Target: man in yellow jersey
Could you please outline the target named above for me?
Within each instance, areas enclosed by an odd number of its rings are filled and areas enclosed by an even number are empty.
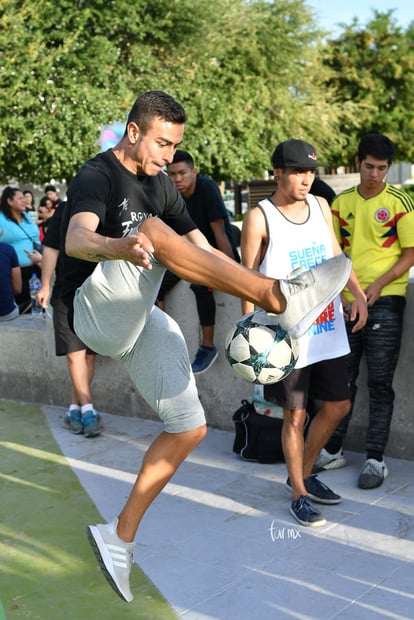
[[[399,356],[407,285],[410,266],[414,265],[414,203],[408,195],[384,181],[393,162],[395,146],[387,136],[372,133],[364,136],[360,141],[355,162],[360,173],[360,183],[337,196],[331,206],[336,235],[344,251],[350,256],[359,281],[366,293],[368,306],[368,321],[362,330],[352,333],[352,324],[348,316],[347,329],[351,350],[347,362],[353,403],[355,399],[361,356],[365,354],[368,371],[369,417],[366,439],[366,461],[359,475],[358,486],[363,489],[375,488],[381,485],[389,473],[383,457],[389,434],[394,404],[393,378]],[[347,432],[353,409],[340,423],[315,463],[315,469],[334,469],[346,465],[342,444]],[[352,294],[345,288],[346,305],[353,300]]]

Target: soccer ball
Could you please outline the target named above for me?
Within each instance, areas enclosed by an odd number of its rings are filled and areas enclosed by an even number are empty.
[[[234,324],[225,341],[225,350],[227,359],[236,375],[249,383],[270,384],[283,380],[294,368],[299,354],[297,341],[291,338],[285,330],[276,322],[276,318],[268,315],[262,310],[258,310],[244,316]]]

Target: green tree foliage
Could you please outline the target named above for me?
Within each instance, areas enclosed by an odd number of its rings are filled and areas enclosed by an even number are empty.
[[[122,62],[122,55],[129,44],[124,39],[122,15],[110,20],[111,12],[105,7],[115,4],[102,1],[82,2],[33,0],[20,2],[3,0],[0,18],[0,50],[1,56],[0,79],[2,94],[0,101],[0,159],[2,180],[16,178],[41,182],[48,178],[69,179],[82,160],[95,153],[100,123],[108,122],[123,109],[121,119],[130,103],[130,91],[125,71],[118,69]]]
[[[82,0],[0,0],[0,183],[14,179],[42,183],[50,179],[69,180],[83,162],[99,150],[97,143],[101,126],[124,120],[135,98],[147,89],[163,89],[175,96],[184,106],[189,116],[183,146],[194,154],[199,169],[219,180],[262,178],[270,164],[270,156],[277,142],[292,137],[300,137],[314,143],[321,158],[339,166],[352,158],[359,135],[366,130],[384,131],[396,141],[405,158],[410,157],[413,120],[409,97],[413,84],[413,28],[403,33],[392,20],[391,13],[377,13],[365,29],[355,20],[335,41],[325,41],[305,0]]]
[[[321,34],[314,25],[312,14],[302,0],[268,1],[262,0],[151,0],[2,0],[0,6],[0,179],[4,182],[12,178],[42,183],[47,179],[69,179],[84,160],[95,153],[101,125],[123,120],[134,99],[147,89],[166,89],[185,106],[189,117],[184,146],[194,153],[198,167],[218,179],[261,177],[270,164],[269,159],[276,142],[292,136],[303,137],[318,144],[319,150],[327,148],[340,112],[340,106],[329,101],[328,88],[320,88],[324,78],[319,45]]]
[[[346,104],[352,101],[357,107],[358,113],[341,119],[340,128],[341,135],[349,137],[347,145],[332,145],[332,161],[338,165],[352,163],[360,135],[373,131],[387,134],[397,145],[398,161],[411,161],[414,157],[414,145],[412,138],[414,131],[414,115],[412,103],[412,95],[414,88],[414,23],[410,24],[405,30],[398,26],[391,10],[386,12],[373,11],[373,18],[364,26],[355,18],[337,38],[327,42],[324,53],[324,63],[332,72],[326,84],[336,92],[336,99]]]
[[[195,44],[195,39],[182,40],[176,50],[170,72],[180,86],[180,95],[190,116],[184,146],[193,152],[200,167],[218,179],[262,176],[270,166],[270,155],[278,141],[294,136],[301,136],[317,142],[321,147],[328,142],[338,108],[329,105],[325,89],[321,89],[323,71],[316,42],[322,36],[315,28],[310,14],[301,1],[293,0],[289,2],[217,2],[211,15],[211,2],[205,2],[202,12],[209,21],[200,30],[206,34]],[[322,123],[323,118],[329,122]]]

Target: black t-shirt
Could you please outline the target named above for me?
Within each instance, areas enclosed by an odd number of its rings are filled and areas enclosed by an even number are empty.
[[[43,240],[43,246],[55,249],[60,251],[61,235],[61,225],[66,204],[62,202],[55,211],[52,217],[48,220],[48,227]],[[55,280],[50,301],[52,306],[61,295],[62,287],[62,280],[63,258],[61,251],[59,255],[55,272]]]
[[[64,212],[61,244],[63,243],[70,217],[79,212],[91,212],[99,216],[99,224],[96,232],[105,236],[115,238],[126,237],[132,229],[149,217],[158,217],[181,236],[197,228],[187,211],[185,203],[178,191],[166,174],[161,173],[156,176],[138,176],[130,172],[120,163],[111,150],[96,155],[84,164],[72,181],[67,191],[67,206]],[[66,304],[70,305],[76,290],[96,267],[95,263],[74,258],[63,254],[63,274],[62,297]]]
[[[326,199],[329,205],[331,205],[334,198],[335,198],[336,194],[334,190],[328,184],[318,177],[315,178],[310,189],[310,193],[317,196],[320,196]]]
[[[189,213],[197,226],[206,237],[212,247],[217,248],[215,237],[212,229],[210,223],[219,219],[223,219],[225,231],[232,247],[234,256],[238,259],[237,249],[234,243],[231,227],[227,211],[219,189],[214,180],[201,174],[197,174],[195,189],[192,195],[188,197],[184,197]]]

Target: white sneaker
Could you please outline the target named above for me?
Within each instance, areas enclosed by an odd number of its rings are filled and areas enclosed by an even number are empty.
[[[371,489],[379,487],[388,476],[389,472],[384,460],[378,461],[375,459],[368,459],[365,463],[360,473],[358,483],[359,488],[364,489]]]
[[[102,571],[109,584],[119,596],[127,602],[131,602],[133,598],[130,590],[129,579],[133,557],[135,543],[128,543],[121,540],[117,534],[117,528],[118,520],[116,517],[111,523],[103,524],[91,525],[87,527],[87,535],[92,548],[99,563]]]
[[[342,447],[338,452],[334,454],[330,454],[325,448],[323,448],[315,461],[313,469],[315,471],[328,470],[341,468],[346,466],[346,459],[344,456]]]
[[[288,332],[291,337],[298,338],[304,334],[329,304],[344,288],[349,278],[352,268],[352,261],[342,253],[308,270],[301,268],[296,269],[285,279],[279,281],[281,291],[286,299],[287,305],[284,313],[274,314],[280,326]]]

